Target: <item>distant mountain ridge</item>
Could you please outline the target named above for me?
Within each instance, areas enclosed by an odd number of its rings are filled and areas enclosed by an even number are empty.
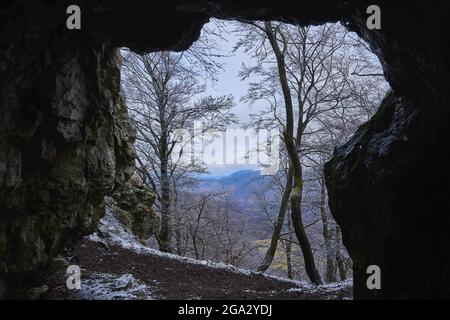
[[[209,181],[215,181],[222,184],[223,185],[232,185],[236,183],[243,181],[241,180],[249,181],[261,177],[261,171],[259,170],[240,170],[228,175],[223,177],[202,179],[202,180]]]
[[[241,170],[224,177],[214,178],[206,178],[200,179],[196,189],[197,192],[213,192],[227,190],[231,192],[234,199],[239,201],[244,207],[248,207],[250,199],[254,191],[260,191],[269,179],[267,177],[262,175],[260,170]]]

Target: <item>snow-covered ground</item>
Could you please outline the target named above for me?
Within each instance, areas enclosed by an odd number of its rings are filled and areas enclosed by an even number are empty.
[[[349,279],[343,282],[324,285],[320,286],[316,286],[306,282],[296,281],[290,279],[268,275],[261,273],[235,267],[229,264],[212,262],[207,260],[197,260],[168,253],[164,253],[141,244],[137,237],[127,232],[115,216],[112,211],[108,208],[105,216],[101,219],[98,232],[88,236],[88,240],[102,243],[105,247],[114,246],[118,246],[143,255],[151,255],[176,260],[177,263],[182,263],[206,266],[209,268],[224,270],[242,275],[256,275],[277,281],[287,283],[293,286],[287,292],[318,295],[322,294],[333,298],[335,293],[352,286],[352,280]],[[80,293],[82,298],[91,299],[157,299],[163,297],[155,297],[152,293],[152,288],[147,284],[141,284],[130,274],[126,274],[119,277],[109,274],[93,273],[83,283],[83,288]]]
[[[130,274],[125,274],[119,277],[117,277],[111,274],[101,273],[90,274],[85,280],[84,278],[79,295],[80,299],[97,300],[142,300],[140,299],[151,300],[154,298],[152,289],[147,285],[141,283]]]
[[[353,279],[346,279],[345,281],[327,284],[316,286],[308,284],[305,286],[295,287],[288,290],[288,292],[293,292],[311,294],[325,294],[331,299],[336,297],[334,294],[343,290],[350,287],[351,288],[353,284]]]

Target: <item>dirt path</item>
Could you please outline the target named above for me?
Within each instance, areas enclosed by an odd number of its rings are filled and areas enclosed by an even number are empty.
[[[47,282],[50,288],[44,298],[48,299],[346,299],[351,298],[352,290],[349,282],[332,286],[316,287],[296,282],[285,281],[260,274],[241,270],[212,263],[194,262],[188,259],[181,259],[163,255],[138,253],[130,249],[126,249],[116,245],[110,246],[85,238],[75,246],[70,259],[70,263],[79,265],[82,270],[82,290],[68,290],[65,285],[66,277],[65,273],[62,269],[51,276]]]

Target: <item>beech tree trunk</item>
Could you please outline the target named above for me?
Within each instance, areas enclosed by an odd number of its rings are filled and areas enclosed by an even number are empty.
[[[281,49],[270,22],[265,22],[265,31],[276,58],[280,84],[282,89],[285,106],[286,116],[286,125],[283,134],[284,143],[286,147],[293,173],[293,187],[290,194],[291,214],[292,221],[295,233],[299,242],[302,252],[304,260],[306,272],[310,280],[315,284],[323,284],[322,280],[315,264],[314,258],[310,243],[305,231],[302,219],[302,210],[301,208],[303,185],[302,167],[296,146],[300,145],[302,129],[301,114],[300,111],[299,121],[297,129],[297,138],[294,143],[294,120],[293,103],[286,71],[286,66],[284,56],[284,49],[286,48]]]
[[[288,215],[288,241],[286,241],[286,256],[287,270],[287,274],[289,279],[293,279],[292,256],[292,244],[293,236],[292,234],[293,230],[292,225],[292,221],[290,215]]]
[[[335,257],[337,257],[337,251],[336,253],[332,242],[333,242],[332,230],[330,226],[329,216],[326,208],[326,204],[325,183],[322,175],[320,183],[320,196],[319,203],[322,222],[322,232],[325,244],[326,264],[325,277],[325,281],[329,283],[332,282],[336,282],[336,268]]]
[[[281,204],[279,210],[278,217],[274,227],[270,245],[263,260],[259,266],[258,266],[257,270],[261,272],[265,272],[271,264],[275,255],[280,237],[281,232],[285,219],[287,208],[289,203],[289,199],[292,185],[293,177],[293,170],[289,167],[287,176],[286,183],[282,197]]]
[[[170,208],[171,204],[170,191],[170,185],[168,167],[168,149],[167,136],[163,133],[160,141],[160,145],[161,163],[160,167],[161,187],[161,227],[159,235],[159,247],[161,251],[172,253],[171,238],[171,229]]]

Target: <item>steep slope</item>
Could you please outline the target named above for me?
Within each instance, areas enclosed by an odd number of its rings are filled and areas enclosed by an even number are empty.
[[[88,237],[83,238],[65,258],[68,264],[78,264],[81,268],[81,290],[68,290],[65,285],[66,279],[65,268],[61,268],[47,279],[46,284],[49,288],[43,298],[50,299],[348,299],[352,297],[351,281],[325,286],[316,287],[307,283],[269,276],[263,274],[241,269],[225,264],[194,260],[160,252],[142,245],[134,236],[126,232],[111,210],[107,210],[106,216],[101,220],[98,232]]]
[[[450,4],[445,0],[412,2],[380,0],[376,2],[382,9],[382,30],[370,30],[366,27],[368,0],[323,1],[261,0],[232,1],[228,0],[114,1],[41,1],[9,0],[0,4],[0,102],[2,112],[0,128],[0,298],[11,297],[29,282],[28,277],[54,257],[68,242],[75,241],[95,225],[103,213],[100,201],[132,173],[132,136],[125,108],[120,101],[118,68],[114,66],[115,48],[126,46],[138,52],[166,49],[184,50],[198,38],[202,26],[210,17],[254,20],[273,19],[305,25],[340,21],[368,42],[382,62],[385,75],[397,97],[393,121],[385,122],[385,117],[375,117],[370,125],[378,130],[368,130],[352,150],[369,150],[370,154],[352,157],[344,165],[335,160],[329,165],[328,180],[329,191],[343,202],[332,201],[333,216],[349,222],[342,225],[343,237],[356,266],[354,273],[356,298],[448,298],[450,294],[450,216],[446,210],[430,210],[431,205],[450,206],[449,190],[450,172],[448,164],[450,140],[449,48]],[[66,7],[74,3],[83,4],[83,30],[75,31],[65,29]],[[378,264],[383,271],[383,290],[367,290],[365,266]],[[344,175],[340,168],[357,168],[360,175]],[[390,225],[391,221],[407,223],[395,229]],[[368,162],[370,170],[359,170]],[[369,247],[360,238],[375,244]],[[355,207],[353,199],[362,199]],[[339,196],[346,188],[350,193]],[[335,159],[344,159],[338,153]],[[354,230],[364,230],[355,235]]]

